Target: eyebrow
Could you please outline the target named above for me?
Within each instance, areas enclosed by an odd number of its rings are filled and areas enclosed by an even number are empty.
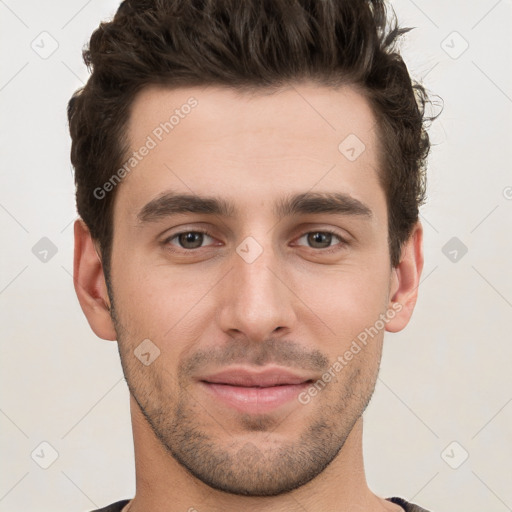
[[[187,213],[205,214],[230,218],[235,216],[237,209],[234,203],[219,197],[177,193],[173,192],[167,192],[145,204],[136,216],[140,224],[155,222],[173,215]],[[345,193],[333,192],[306,192],[281,198],[274,206],[273,213],[279,219],[295,215],[306,214],[339,214],[351,216],[357,216],[369,219],[373,218],[373,212],[367,205]]]

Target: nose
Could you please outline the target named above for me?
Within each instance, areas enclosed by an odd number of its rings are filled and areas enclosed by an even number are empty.
[[[231,336],[243,336],[253,341],[263,341],[277,332],[284,334],[290,331],[296,320],[296,315],[294,305],[295,297],[290,283],[278,262],[275,253],[269,248],[265,248],[261,254],[253,261],[249,258],[244,258],[242,252],[233,254],[233,267],[224,280],[220,290],[220,310],[217,311],[221,329]]]

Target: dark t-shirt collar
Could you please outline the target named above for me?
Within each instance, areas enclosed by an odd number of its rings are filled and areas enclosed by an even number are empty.
[[[396,497],[387,498],[387,500],[402,507],[405,512],[428,512],[426,509],[422,508],[415,504],[408,502],[402,498]],[[90,512],[121,512],[123,508],[127,505],[130,500],[126,499],[111,504],[106,507],[92,511]]]

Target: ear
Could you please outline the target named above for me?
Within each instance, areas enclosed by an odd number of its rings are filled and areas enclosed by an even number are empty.
[[[386,323],[386,331],[393,332],[399,332],[407,325],[412,315],[417,299],[419,283],[424,261],[423,252],[423,229],[419,220],[415,225],[409,239],[403,244],[401,255],[401,260],[397,267],[393,268],[390,283],[390,301],[387,308],[396,312],[395,316]]]
[[[116,340],[117,336],[113,322],[110,315],[110,304],[103,270],[103,266],[88,228],[82,219],[77,219],[74,225],[74,274],[73,281],[78,300],[91,328],[98,337],[107,340]]]

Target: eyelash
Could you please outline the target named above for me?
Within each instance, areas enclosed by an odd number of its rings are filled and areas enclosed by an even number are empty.
[[[214,237],[209,231],[201,229],[196,229],[194,230],[187,230],[176,233],[165,239],[162,243],[164,246],[169,247],[171,241],[183,234],[192,233],[199,233],[214,238]],[[307,231],[300,235],[299,239],[311,233],[317,233],[330,234],[339,239],[342,246],[348,245],[348,242],[339,234],[334,230],[326,228],[326,229]],[[332,254],[342,249],[338,247],[339,243],[331,247],[321,249],[309,248],[311,249],[326,254]],[[168,249],[174,253],[184,252],[187,253],[191,253],[202,248],[202,247],[192,249],[186,249],[182,248],[176,249]]]

